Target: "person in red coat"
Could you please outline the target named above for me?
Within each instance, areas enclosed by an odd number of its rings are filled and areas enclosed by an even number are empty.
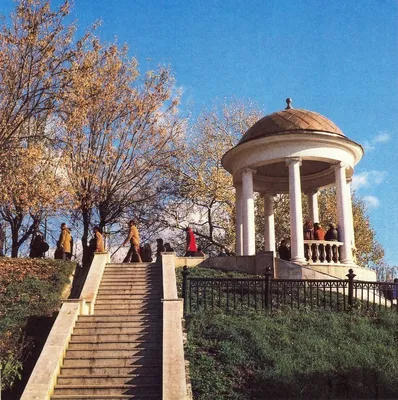
[[[196,241],[195,236],[191,228],[188,227],[185,229],[186,233],[186,252],[185,256],[188,257],[194,257],[197,251]]]

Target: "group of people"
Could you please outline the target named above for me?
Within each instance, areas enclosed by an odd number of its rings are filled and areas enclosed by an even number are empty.
[[[129,229],[128,234],[121,247],[129,244],[130,247],[123,261],[124,263],[135,262],[153,262],[151,245],[147,243],[142,246],[140,244],[140,235],[134,220],[129,220],[128,225]],[[66,223],[62,223],[60,227],[61,229],[54,254],[54,259],[68,260],[72,260],[73,246],[74,242],[72,237],[71,230]],[[44,258],[45,254],[49,249],[49,245],[46,241],[45,236],[38,228],[34,228],[32,236],[29,257],[32,258]],[[93,231],[93,237],[89,240],[88,245],[90,260],[93,258],[95,252],[104,252],[105,248],[102,230],[99,226],[94,226]],[[194,233],[190,227],[185,228],[186,236],[186,246],[185,257],[204,257],[204,254],[200,246],[197,246]],[[166,252],[175,252],[170,243],[163,243],[163,239],[159,238],[157,241],[156,260],[161,261],[161,253]],[[5,233],[0,223],[0,256],[4,256]]]
[[[152,252],[150,244],[146,243],[141,248],[140,243],[140,236],[134,220],[130,220],[128,224],[129,226],[129,235],[123,243],[123,245],[130,244],[130,248],[126,256],[123,261],[124,263],[135,262],[152,262]],[[201,247],[197,247],[195,235],[190,227],[185,228],[186,236],[186,251],[185,256],[192,257],[204,256]],[[163,238],[158,238],[157,240],[156,258],[156,262],[160,263],[161,259],[161,254],[165,252],[175,252],[170,243],[164,243]]]
[[[334,223],[330,223],[327,231],[324,230],[319,223],[312,224],[311,220],[306,220],[304,224],[303,230],[304,236],[304,240],[334,241],[339,241],[339,235],[337,227]],[[279,258],[286,260],[290,260],[291,256],[291,251],[287,240],[283,239],[280,244],[278,248]],[[331,261],[332,259],[336,262],[338,258],[338,250],[337,246],[327,244],[325,248],[326,252],[326,257],[327,261]],[[309,244],[304,244],[305,258],[309,260]],[[324,249],[324,245],[320,243],[319,248],[322,254]],[[316,246],[314,243],[312,250],[316,250]],[[321,261],[325,261],[322,258]],[[315,252],[311,252],[314,254]]]

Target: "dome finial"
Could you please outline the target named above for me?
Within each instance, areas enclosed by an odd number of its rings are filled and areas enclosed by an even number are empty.
[[[285,109],[287,110],[288,109],[292,109],[293,107],[291,106],[292,100],[291,98],[287,98],[286,101],[287,106],[286,107]]]

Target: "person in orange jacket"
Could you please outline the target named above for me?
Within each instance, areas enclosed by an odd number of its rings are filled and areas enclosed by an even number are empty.
[[[60,236],[58,242],[58,248],[62,254],[62,258],[64,261],[67,260],[71,260],[72,254],[72,237],[69,229],[66,224],[67,223],[62,223],[61,226],[61,231]]]
[[[98,226],[95,226],[93,229],[96,242],[96,247],[95,252],[104,252],[105,250],[103,237]]]
[[[142,262],[139,249],[140,245],[140,240],[139,233],[134,220],[130,220],[128,224],[129,226],[129,234],[125,241],[124,240],[123,245],[126,245],[129,241],[130,243],[130,248],[123,262],[127,263],[131,262],[133,257],[138,258],[138,262]]]

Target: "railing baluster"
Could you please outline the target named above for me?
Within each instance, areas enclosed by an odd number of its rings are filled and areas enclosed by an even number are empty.
[[[214,286],[213,282],[214,282],[212,279],[211,284],[211,310],[214,311]]]
[[[227,312],[229,312],[229,282],[227,279],[226,284],[226,294],[227,298],[226,300]]]
[[[218,307],[221,308],[221,281],[217,282],[219,283],[218,288]]]
[[[307,289],[306,291],[307,286],[307,282],[304,282],[304,287],[303,291],[304,295],[304,308],[308,307],[307,306]]]
[[[208,282],[204,281],[203,289],[204,303],[204,309],[207,310],[207,283]]]
[[[240,281],[240,298],[241,310],[243,307],[243,281]]]
[[[236,309],[236,283],[237,282],[233,281],[233,305],[235,311]]]
[[[248,308],[250,308],[250,281],[246,281],[247,285],[248,297],[247,295],[248,303]]]
[[[293,284],[294,283],[290,282],[290,304],[292,310],[293,308]]]
[[[254,299],[255,307],[256,313],[258,309],[257,306],[257,281],[254,281]]]

